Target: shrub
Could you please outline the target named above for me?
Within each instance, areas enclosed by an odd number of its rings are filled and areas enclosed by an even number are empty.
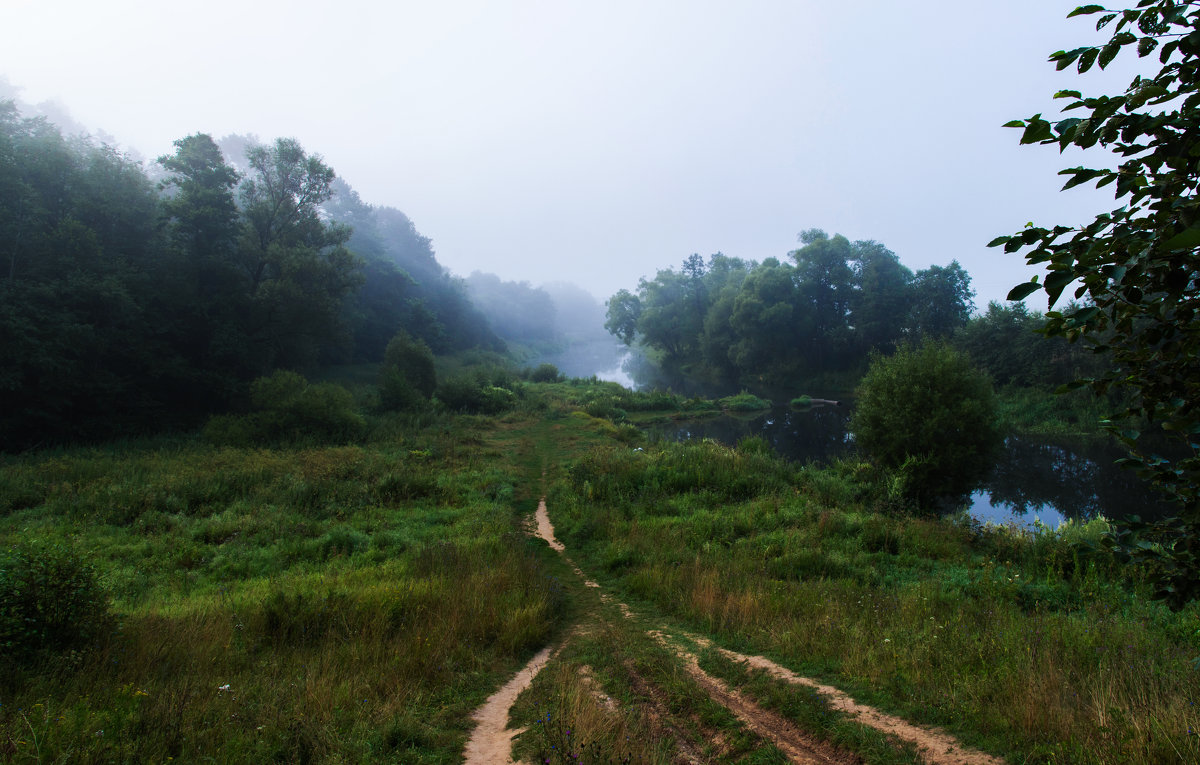
[[[533,382],[544,383],[551,383],[560,381],[560,373],[558,369],[555,365],[548,363],[542,363],[532,370],[529,374],[529,380]]]
[[[601,396],[588,401],[584,407],[583,411],[593,417],[608,419],[614,422],[620,422],[627,419],[627,412],[616,405],[616,401],[613,397]]]
[[[212,418],[204,428],[205,437],[216,443],[238,446],[265,445],[285,443],[343,443],[361,438],[365,431],[365,420],[355,411],[353,396],[347,389],[332,383],[309,384],[305,378],[297,373],[281,370],[268,377],[258,379],[251,385],[251,401],[255,411],[243,416],[224,415]]]
[[[964,497],[985,476],[1002,441],[989,377],[972,366],[967,356],[942,343],[928,343],[914,349],[904,349],[889,357],[875,355],[857,393],[858,405],[849,425],[859,446],[886,469],[894,471],[897,490],[905,498],[926,508]]]
[[[736,395],[720,399],[719,403],[724,408],[731,411],[759,411],[771,408],[771,402],[744,391]]]
[[[793,408],[806,408],[812,406],[812,401],[810,396],[806,394],[793,398],[790,402],[790,406]]]
[[[626,411],[669,411],[681,408],[681,401],[679,397],[669,392],[656,390],[648,392],[630,391],[623,391],[616,397],[616,404]]]
[[[380,404],[385,410],[399,411],[425,408],[436,389],[436,376],[433,353],[422,340],[413,338],[401,329],[390,341],[385,351],[380,380]]]
[[[93,567],[71,549],[57,544],[23,543],[0,554],[0,650],[0,654],[18,658],[44,650],[56,652],[87,647],[111,629],[113,622],[107,595],[101,587]]]
[[[480,377],[462,376],[445,381],[437,390],[437,399],[449,410],[480,414],[498,414],[514,407],[518,398],[511,390],[491,384],[487,379]]]

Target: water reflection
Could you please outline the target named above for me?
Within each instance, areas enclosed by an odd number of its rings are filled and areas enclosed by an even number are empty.
[[[1107,441],[1017,437],[1007,439],[1003,456],[982,489],[972,496],[972,514],[981,520],[1030,524],[1036,518],[1053,527],[1065,519],[1084,520],[1101,515],[1110,518],[1120,518],[1136,515],[1149,519],[1168,515],[1168,508],[1136,474],[1113,463],[1125,454],[1118,446]]]
[[[1170,508],[1134,473],[1113,463],[1125,454],[1117,444],[1106,441],[1062,438],[1009,437],[990,477],[970,498],[969,511],[980,521],[1032,525],[1035,519],[1054,527],[1066,519],[1085,520],[1101,515],[1114,520],[1137,514],[1146,520],[1166,516]],[[750,435],[763,437],[779,454],[794,461],[820,463],[854,453],[854,444],[846,428],[850,412],[846,407],[825,406],[804,410],[777,408],[750,418],[721,417],[659,426],[651,430],[651,435],[671,440],[711,438],[730,445]]]

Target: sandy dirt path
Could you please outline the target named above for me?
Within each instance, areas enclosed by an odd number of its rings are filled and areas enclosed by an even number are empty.
[[[536,535],[540,538],[547,542],[552,549],[560,553],[565,553],[565,546],[555,538],[553,526],[550,521],[545,500],[543,497],[539,502],[535,515],[536,523]]]
[[[472,716],[476,726],[464,749],[464,762],[468,765],[513,765],[511,756],[512,739],[525,729],[511,729],[507,727],[509,713],[518,695],[530,685],[534,678],[552,657],[553,649],[548,646],[541,651],[519,672],[506,684],[489,698]]]

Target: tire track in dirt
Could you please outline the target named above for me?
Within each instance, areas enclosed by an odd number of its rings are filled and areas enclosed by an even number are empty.
[[[831,709],[844,713],[858,722],[902,741],[913,744],[928,765],[1005,765],[1005,760],[961,744],[954,736],[939,728],[917,726],[903,719],[859,703],[839,689],[802,676],[762,656],[749,656],[718,647],[716,651],[729,660],[762,670],[781,681],[814,689],[826,699]],[[732,712],[750,729],[772,742],[795,763],[854,763],[862,760],[815,739],[775,713],[764,709],[699,668],[697,657],[669,644],[666,634],[651,630],[650,635],[675,651],[684,661],[690,676],[716,700]],[[539,504],[536,515],[537,535],[562,555],[589,587],[598,587],[566,555],[565,546],[556,539],[543,497]],[[710,646],[712,641],[685,633],[687,638],[699,645]],[[617,602],[627,620],[635,616],[625,603]],[[611,602],[611,596],[604,595],[605,602]]]
[[[652,630],[647,634],[682,660],[688,675],[716,701],[737,717],[745,727],[776,746],[791,762],[803,765],[856,765],[862,762],[861,758],[815,738],[778,714],[761,707],[701,668],[697,657],[671,641],[667,634],[659,630]]]
[[[814,689],[826,699],[831,709],[845,713],[863,724],[904,741],[913,743],[929,765],[1006,765],[1004,760],[980,751],[965,747],[943,729],[917,726],[901,718],[883,713],[871,707],[859,703],[841,690],[798,675],[762,656],[748,656],[718,647],[718,652],[727,659],[763,670],[773,677],[793,685],[799,685]]]
[[[861,762],[859,758],[814,738],[780,716],[757,705],[701,669],[696,658],[667,643],[666,635],[654,630],[651,635],[684,659],[689,676],[715,700],[736,716],[747,728],[774,745],[788,757],[790,761],[799,765],[851,765]],[[599,587],[596,583],[586,579],[586,575],[566,556],[565,547],[554,535],[544,498],[539,503],[535,516],[537,535],[563,556],[589,587]],[[699,754],[676,728],[671,733],[681,747],[684,762],[698,762]],[[665,707],[650,691],[640,694],[654,705],[653,715],[663,725],[668,717]],[[633,612],[623,603],[617,603],[626,618],[632,618]]]
[[[584,582],[587,587],[594,588],[599,588],[599,584],[587,578],[583,571],[566,555],[565,546],[554,536],[554,529],[549,519],[544,496],[539,502],[535,515],[535,534],[548,543],[551,548],[563,556],[572,569]]]

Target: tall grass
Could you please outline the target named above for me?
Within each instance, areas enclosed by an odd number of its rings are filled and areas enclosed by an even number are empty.
[[[523,534],[513,486],[531,480],[510,457],[489,451],[475,419],[439,419],[439,427],[411,431],[388,445],[286,450],[244,450],[188,445],[167,449],[97,449],[8,458],[0,468],[0,545],[22,539],[67,540],[89,557],[108,589],[119,626],[88,649],[23,665],[0,659],[0,761],[285,761],[308,762],[389,761],[458,762],[471,710],[557,630],[564,606],[561,588],[544,566],[545,550]]]
[[[1192,702],[1200,691],[1200,674],[1194,669],[1200,608],[1173,613],[1147,598],[1136,570],[1121,568],[1096,545],[1105,523],[1028,530],[890,515],[869,503],[878,491],[854,489],[856,470],[843,465],[823,479],[811,468],[792,473],[711,444],[674,444],[642,453],[604,451],[580,460],[554,491],[561,535],[590,572],[606,577],[629,596],[719,637],[723,643],[770,655],[794,668],[829,678],[854,693],[921,722],[945,725],[979,746],[1032,761],[1153,762],[1200,759],[1200,716]]]

